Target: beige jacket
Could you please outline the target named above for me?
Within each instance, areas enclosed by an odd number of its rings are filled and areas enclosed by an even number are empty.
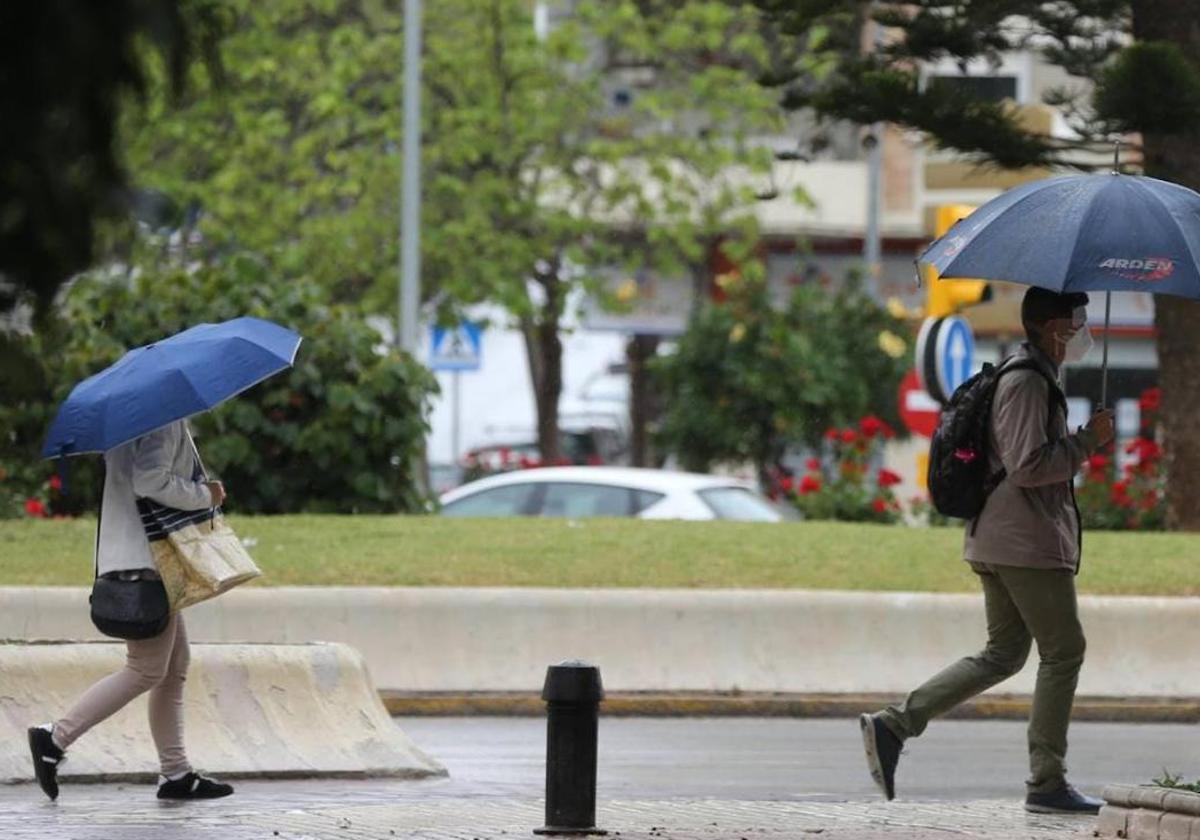
[[[1005,373],[999,381],[991,411],[988,437],[990,466],[993,473],[1004,467],[1008,474],[990,495],[978,519],[967,523],[964,556],[968,562],[1033,568],[1077,570],[1080,558],[1080,520],[1073,493],[1073,479],[1093,447],[1089,433],[1082,430],[1072,434],[1068,431],[1064,400],[1039,371],[1024,369]],[[1052,380],[1057,381],[1057,368],[1041,351],[1025,343],[1013,358],[1033,359]]]

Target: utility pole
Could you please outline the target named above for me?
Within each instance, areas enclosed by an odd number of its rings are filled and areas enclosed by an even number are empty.
[[[878,281],[882,272],[881,253],[880,212],[883,141],[885,132],[885,123],[877,122],[871,125],[870,132],[863,141],[868,153],[867,214],[863,246],[863,258],[866,266],[867,278],[873,292],[878,292]],[[882,43],[883,30],[879,23],[868,17],[868,25],[872,27],[872,52],[878,51]]]
[[[401,247],[397,346],[415,356],[418,346],[418,312],[420,296],[420,128],[421,54],[421,0],[405,0],[404,15],[403,146],[401,212]]]

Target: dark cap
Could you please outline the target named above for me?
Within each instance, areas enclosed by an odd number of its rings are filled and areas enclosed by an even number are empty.
[[[1071,317],[1075,308],[1088,305],[1089,299],[1087,294],[1081,292],[1067,293],[1059,293],[1038,287],[1030,287],[1023,298],[1021,310],[1022,322],[1027,326],[1040,326],[1051,320]]]

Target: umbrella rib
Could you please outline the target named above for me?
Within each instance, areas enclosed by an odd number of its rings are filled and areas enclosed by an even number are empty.
[[[1080,234],[1095,212],[1100,197],[1104,189],[1099,189],[1090,198],[1085,212],[1081,215],[1079,224],[1075,230],[1074,242],[1066,266],[1068,272],[1070,272],[1082,240]],[[1069,278],[1065,278],[1061,292],[1066,293]]]

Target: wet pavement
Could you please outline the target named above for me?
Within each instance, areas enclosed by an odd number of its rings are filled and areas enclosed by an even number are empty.
[[[597,823],[622,840],[646,838],[722,838],[801,837],[930,840],[934,838],[1081,838],[1090,836],[1093,819],[1028,815],[1021,808],[1021,780],[1024,769],[1024,726],[1013,722],[942,722],[912,746],[901,760],[897,802],[883,803],[864,772],[853,720],[719,720],[606,719],[602,721]],[[4,840],[210,840],[389,840],[393,838],[524,838],[543,823],[544,722],[530,719],[404,719],[400,723],[415,741],[446,764],[452,777],[425,781],[339,780],[239,781],[233,798],[203,803],[159,803],[151,785],[66,784],[58,802],[50,803],[31,785],[0,787],[0,837]],[[1146,781],[1163,768],[1199,776],[1196,726],[1077,724],[1071,730],[1075,782],[1092,793],[1109,781]]]

